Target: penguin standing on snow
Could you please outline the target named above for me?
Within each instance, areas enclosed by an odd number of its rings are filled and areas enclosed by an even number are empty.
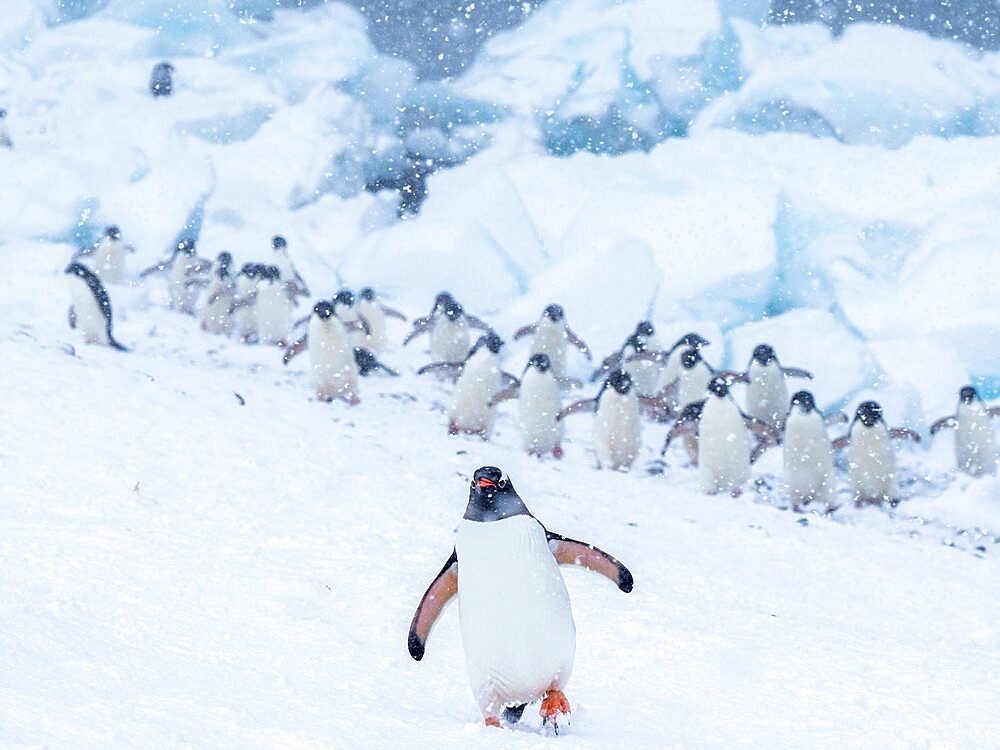
[[[958,469],[973,477],[997,473],[997,445],[993,427],[990,421],[992,417],[1000,416],[1000,407],[987,408],[975,388],[971,386],[964,386],[960,391],[956,414],[936,420],[930,427],[931,436],[946,428],[955,428],[955,455]]]
[[[120,228],[116,225],[107,225],[100,238],[89,248],[79,253],[79,257],[90,257],[93,270],[104,283],[117,285],[126,283],[126,254],[134,251],[134,247],[123,242]]]
[[[364,287],[358,292],[357,315],[367,323],[368,329],[364,339],[364,346],[376,354],[383,352],[387,344],[386,333],[386,322],[389,316],[406,322],[406,317],[400,312],[384,304],[377,299],[374,289],[370,287]]]
[[[64,271],[70,278],[71,297],[72,301],[68,312],[69,327],[75,329],[79,325],[86,343],[104,344],[120,351],[128,351],[125,347],[115,340],[112,330],[112,308],[106,289],[94,272],[78,262],[72,262]]]
[[[408,651],[415,660],[422,660],[431,628],[448,602],[457,595],[461,632],[470,684],[487,726],[500,727],[500,719],[512,724],[518,722],[527,704],[541,700],[539,714],[558,731],[560,718],[571,710],[563,691],[570,677],[575,656],[575,628],[567,589],[558,566],[581,565],[608,578],[627,594],[633,587],[633,577],[624,564],[594,546],[550,532],[530,513],[504,473],[496,467],[483,466],[473,474],[467,509],[458,528],[454,551],[427,590],[415,612],[408,635]]]
[[[705,380],[705,386],[699,389],[696,397],[687,401],[680,400],[679,387],[682,368],[682,357],[690,348],[700,354],[701,349],[711,343],[699,334],[693,331],[681,337],[668,349],[661,353],[661,357],[664,361],[655,390],[659,394],[664,394],[666,403],[670,411],[676,414],[687,403],[701,398],[707,385],[708,379]]]
[[[837,450],[847,447],[848,470],[850,483],[857,507],[867,504],[880,504],[884,501],[894,505],[898,502],[898,491],[895,453],[890,440],[901,437],[919,443],[920,436],[912,430],[900,428],[888,428],[883,417],[881,405],[874,401],[864,401],[858,406],[848,434],[834,441],[833,446]]]
[[[557,417],[560,421],[570,414],[590,409],[594,412],[593,431],[594,446],[599,468],[617,471],[628,471],[641,449],[640,397],[636,394],[632,378],[628,373],[622,370],[615,370],[608,375],[596,397],[575,402],[562,410]]]
[[[292,263],[288,254],[288,242],[283,236],[275,235],[271,241],[271,259],[270,264],[278,268],[281,280],[289,298],[297,306],[299,297],[310,297],[310,292],[303,279]]]
[[[755,346],[746,371],[739,376],[738,381],[748,383],[746,398],[746,413],[779,430],[782,419],[786,413],[789,401],[788,390],[785,379],[791,377],[812,379],[812,374],[800,368],[785,367],[781,365],[772,346],[766,343]]]
[[[564,309],[559,304],[551,304],[546,307],[537,323],[524,326],[516,331],[512,337],[516,340],[526,335],[533,334],[530,351],[532,355],[540,353],[546,355],[550,363],[551,370],[556,379],[566,382],[566,358],[567,342],[573,344],[586,358],[588,362],[592,360],[591,351],[584,341],[571,330],[566,323]]]
[[[234,302],[235,290],[235,282],[231,273],[232,256],[229,252],[223,251],[217,257],[215,264],[215,280],[209,288],[205,301],[202,307],[201,320],[202,330],[210,333],[228,335],[231,330],[231,308]]]
[[[258,339],[258,323],[255,305],[257,288],[262,279],[262,264],[256,263],[245,263],[236,278],[233,302],[230,308],[232,326],[238,338],[244,343],[256,343]]]
[[[287,292],[278,267],[274,265],[264,265],[260,270],[260,279],[256,291],[257,334],[259,343],[267,345],[278,345],[283,347],[287,345],[287,338],[292,324],[292,302]]]
[[[462,362],[470,347],[470,327],[478,328],[487,333],[491,333],[492,329],[476,317],[468,314],[449,292],[441,292],[436,297],[434,307],[429,315],[416,319],[413,323],[413,328],[403,341],[404,346],[423,332],[429,333],[431,344],[431,354],[433,362]]]
[[[478,435],[484,439],[488,438],[496,416],[495,397],[505,388],[505,381],[517,383],[517,378],[501,369],[498,355],[505,342],[496,334],[492,332],[479,338],[462,363],[444,361],[430,364],[418,369],[418,375],[430,372],[447,373],[457,377],[450,407],[448,431],[451,436],[460,432]]]
[[[666,436],[660,456],[665,454],[672,440],[681,435],[697,432],[697,460],[702,490],[709,495],[726,491],[737,497],[750,477],[750,467],[768,445],[777,443],[777,435],[765,424],[742,412],[730,395],[728,381],[724,376],[716,376],[709,382],[707,399],[685,405],[681,415]],[[746,436],[748,428],[759,437],[758,444],[751,453]]]
[[[359,403],[358,388],[358,369],[353,354],[353,349],[342,321],[336,316],[335,303],[322,300],[315,304],[309,322],[307,334],[292,345],[284,354],[283,363],[287,365],[292,359],[308,347],[310,355],[310,369],[317,399],[321,401],[331,401],[335,398],[342,398],[352,405]]]
[[[168,61],[164,61],[156,64],[152,70],[150,78],[149,87],[150,93],[156,98],[173,95],[173,84],[172,75],[175,67]]]
[[[561,387],[552,370],[548,354],[536,353],[531,355],[523,373],[519,384],[514,384],[503,390],[493,398],[493,404],[517,396],[519,400],[519,425],[522,438],[522,445],[529,455],[543,456],[551,453],[556,458],[561,458],[563,454],[561,443],[564,433],[564,424],[558,417],[561,407]]]
[[[800,390],[791,396],[790,407],[784,421],[783,446],[783,459],[785,479],[793,509],[797,511],[810,502],[822,503],[828,513],[835,508],[835,480],[832,443],[827,434],[827,423],[822,412],[816,408],[813,394],[806,390]]]
[[[177,243],[170,258],[159,262],[147,268],[139,274],[141,279],[154,273],[168,273],[168,291],[171,307],[185,314],[194,315],[196,312],[197,302],[202,287],[209,284],[206,276],[212,265],[210,260],[198,257],[194,238],[185,238]]]

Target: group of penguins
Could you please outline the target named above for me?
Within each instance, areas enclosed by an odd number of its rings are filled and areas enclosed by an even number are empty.
[[[740,493],[750,478],[751,465],[770,447],[782,445],[785,479],[791,502],[796,511],[811,503],[826,512],[838,507],[834,452],[846,449],[847,480],[856,505],[899,501],[894,439],[921,440],[914,430],[888,427],[879,403],[869,400],[859,404],[845,436],[830,440],[827,428],[850,421],[844,413],[822,414],[809,390],[788,391],[787,379],[812,379],[810,372],[781,364],[772,345],[757,345],[744,372],[716,371],[701,355],[709,341],[692,332],[664,346],[650,321],[642,321],[593,373],[596,395],[564,405],[564,393],[584,385],[566,373],[570,345],[591,362],[592,350],[567,324],[564,308],[555,303],[546,307],[536,322],[518,329],[512,338],[532,337],[528,359],[519,377],[501,367],[502,338],[488,325],[467,311],[448,291],[439,293],[428,315],[415,319],[403,345],[427,333],[432,361],[417,374],[433,374],[454,384],[448,415],[448,432],[474,434],[489,439],[500,402],[516,398],[522,446],[531,456],[563,456],[564,420],[574,413],[592,413],[594,447],[599,468],[627,471],[640,453],[644,420],[670,424],[660,456],[676,441],[682,443],[706,493]],[[309,315],[295,320],[294,307],[311,293],[289,258],[287,240],[274,235],[267,263],[246,263],[235,273],[229,252],[220,252],[214,262],[198,256],[193,239],[180,240],[169,257],[139,273],[140,279],[157,274],[166,278],[171,308],[199,318],[203,331],[283,348],[285,364],[306,350],[316,399],[359,404],[359,376],[399,374],[377,359],[387,346],[387,318],[407,319],[381,301],[371,287],[354,294],[346,289],[315,303]],[[69,325],[80,328],[86,341],[126,349],[113,337],[110,299],[105,284],[130,284],[126,271],[127,246],[118,226],[107,226],[97,243],[76,254],[66,270],[73,284]],[[973,477],[997,473],[997,446],[991,419],[1000,415],[1000,407],[988,407],[972,385],[960,389],[956,413],[933,422],[930,434],[954,427],[957,469]],[[746,385],[742,409],[732,395],[736,384]],[[482,334],[472,342],[472,329]],[[296,339],[291,332],[306,328]]]

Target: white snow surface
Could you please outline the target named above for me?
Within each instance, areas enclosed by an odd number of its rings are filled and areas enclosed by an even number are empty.
[[[553,0],[533,20],[494,39],[464,79],[417,84],[401,62],[376,55],[358,13],[335,3],[275,12],[273,22],[248,21],[221,2],[78,2],[79,19],[61,18],[53,1],[0,3],[0,100],[13,144],[0,158],[0,542],[0,747],[465,748],[1000,747],[995,711],[1000,688],[1000,479],[956,475],[950,432],[929,441],[929,422],[954,411],[959,387],[971,381],[993,405],[1000,394],[1000,299],[991,280],[996,264],[998,59],[890,27],[853,27],[837,40],[817,26],[757,29],[706,4]],[[588,415],[568,418],[564,460],[533,460],[520,451],[516,403],[501,404],[491,441],[445,434],[450,386],[414,374],[427,359],[425,338],[381,356],[402,377],[362,379],[359,406],[312,401],[305,355],[283,368],[278,351],[203,334],[196,321],[167,310],[162,280],[110,288],[117,337],[131,352],[84,345],[66,323],[66,262],[108,223],[121,225],[133,277],[190,232],[204,257],[229,249],[236,263],[266,259],[271,234],[287,236],[291,257],[317,297],[368,283],[413,319],[445,288],[507,338],[554,301],[599,357],[619,345],[640,318],[652,318],[663,342],[695,329],[713,342],[703,353],[716,366],[743,368],[758,342],[771,342],[785,365],[810,369],[819,406],[851,410],[863,397],[880,400],[890,424],[921,431],[922,445],[898,444],[902,498],[897,508],[841,508],[829,517],[789,511],[777,449],[753,466],[754,483],[738,498],[704,496],[680,447],[658,458],[666,426],[645,423],[642,453],[629,473],[597,471]],[[452,549],[472,472],[483,463],[503,467],[532,511],[550,530],[599,545],[629,566],[637,583],[628,596],[600,577],[564,568],[578,630],[569,723],[557,738],[530,707],[516,729],[484,728],[467,682],[455,607],[445,611],[419,664],[406,653],[406,632],[417,601]],[[679,116],[690,134],[622,155],[547,153],[546,113],[602,117],[611,106],[644,138]],[[431,177],[421,214],[399,222],[392,194],[363,192],[372,154],[401,150],[406,142],[475,156]],[[175,96],[154,101],[146,89],[150,68],[166,56],[176,65]],[[435,118],[402,134],[391,118],[416,106]],[[510,341],[504,367],[520,374],[529,348]],[[571,374],[585,378],[590,368],[570,350]],[[757,115],[773,101],[786,107],[781,119]],[[390,338],[399,343],[409,326],[390,321]]]

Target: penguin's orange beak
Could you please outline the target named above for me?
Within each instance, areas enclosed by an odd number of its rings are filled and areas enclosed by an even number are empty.
[[[476,485],[480,488],[492,487],[496,487],[496,484],[491,480],[487,478],[481,478]]]

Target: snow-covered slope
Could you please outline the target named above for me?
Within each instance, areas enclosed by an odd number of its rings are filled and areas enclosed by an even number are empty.
[[[281,232],[316,297],[371,283],[413,318],[445,287],[507,337],[555,300],[598,355],[618,345],[639,318],[652,317],[665,340],[695,328],[714,343],[704,351],[714,365],[742,368],[760,340],[774,344],[783,362],[814,371],[813,390],[824,409],[877,397],[891,422],[920,430],[954,409],[958,387],[972,381],[989,400],[1000,396],[1000,308],[990,279],[997,208],[996,55],[974,57],[910,31],[853,28],[837,41],[815,26],[755,30],[703,3],[676,26],[658,3],[557,2],[489,44],[465,79],[418,83],[402,62],[375,54],[358,13],[334,3],[277,11],[267,24],[238,16],[228,4],[107,2],[76,2],[77,16],[60,16],[54,3],[5,2],[0,11],[0,102],[14,147],[0,154],[0,382],[0,747],[988,747],[997,746],[1000,480],[955,474],[949,434],[900,451],[902,499],[896,509],[843,507],[830,517],[790,512],[777,450],[754,466],[754,483],[739,499],[704,496],[680,449],[658,460],[666,426],[645,424],[643,452],[629,474],[596,471],[588,416],[570,417],[564,460],[535,461],[520,452],[514,406],[503,406],[491,441],[445,435],[449,387],[414,374],[428,360],[421,343],[383,355],[402,377],[362,381],[360,406],[312,402],[305,361],[282,367],[278,351],[205,335],[193,320],[166,310],[163,281],[110,288],[117,336],[131,352],[88,346],[66,324],[66,261],[111,222],[136,246],[131,275],[162,257],[180,235],[194,234],[205,256],[228,248],[240,263],[264,259],[271,235]],[[515,731],[483,728],[465,676],[456,612],[447,610],[419,664],[406,655],[405,634],[418,599],[451,550],[472,471],[488,462],[505,468],[533,512],[552,530],[600,545],[631,567],[637,588],[627,597],[599,577],[566,570],[578,628],[578,658],[568,689],[574,721],[558,739],[542,728],[534,707]],[[431,175],[420,215],[399,221],[396,195],[363,190],[417,152],[459,165]],[[175,96],[153,101],[146,89],[150,68],[166,55],[177,66]],[[620,157],[585,152],[588,132],[643,141]],[[520,373],[528,345],[510,343],[505,367]],[[780,118],[758,116],[772,101],[795,102]],[[894,64],[856,61],[876,48]],[[573,375],[590,374],[582,359],[570,354]]]

